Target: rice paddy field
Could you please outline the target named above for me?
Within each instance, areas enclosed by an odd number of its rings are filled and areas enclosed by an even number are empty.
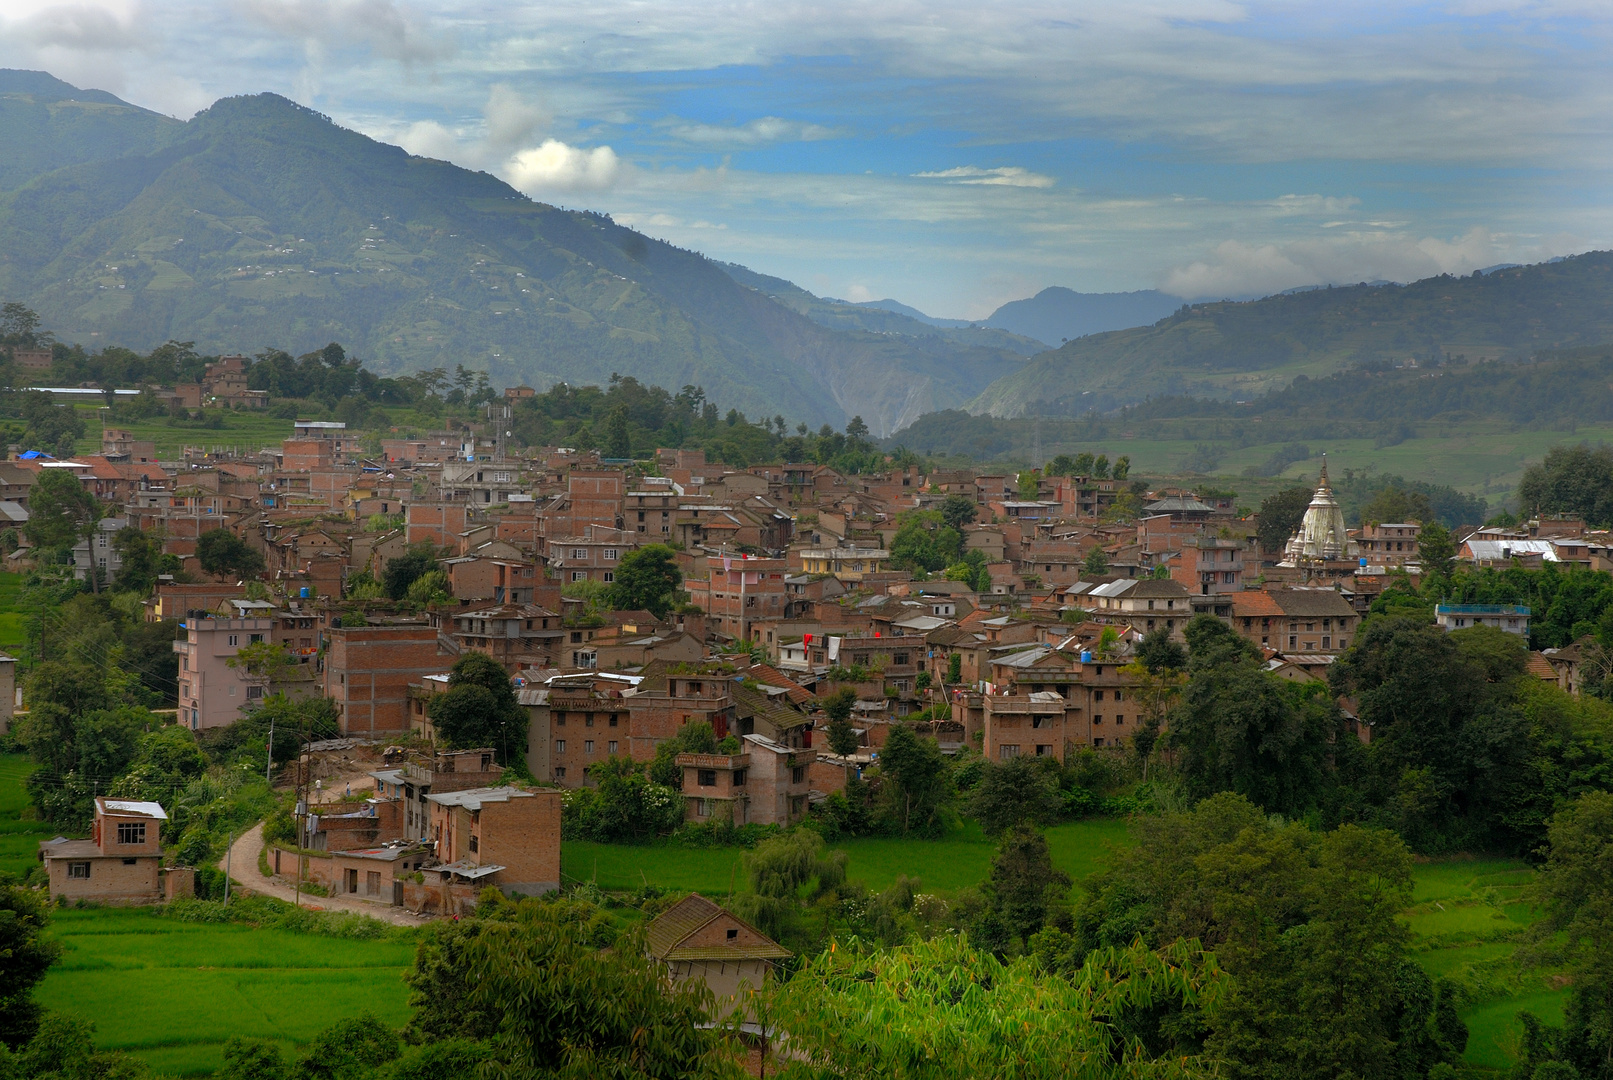
[[[401,979],[413,962],[414,944],[410,938],[358,941],[231,925],[184,923],[143,909],[66,909],[54,913],[50,932],[66,950],[35,994],[43,1005],[94,1019],[100,1049],[125,1051],[145,1061],[155,1073],[180,1077],[211,1075],[222,1065],[222,1043],[232,1035],[277,1039],[287,1059],[335,1019],[369,1011],[388,1024],[400,1026],[408,1019],[407,990]]]
[[[26,635],[23,623],[24,615],[20,608],[20,597],[23,575],[16,573],[0,572],[0,652],[16,657],[26,644]]]
[[[22,782],[33,767],[24,754],[0,755],[0,874],[14,875],[19,879],[37,865],[38,842],[55,834],[50,827],[32,818],[30,802]]]

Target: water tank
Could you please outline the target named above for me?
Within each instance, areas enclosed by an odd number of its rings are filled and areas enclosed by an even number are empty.
[[[310,597],[310,587],[304,586],[299,589],[299,597],[305,599]]]
[[[1092,653],[1088,650],[1082,650],[1080,656],[1082,663],[1089,663],[1092,659]]]

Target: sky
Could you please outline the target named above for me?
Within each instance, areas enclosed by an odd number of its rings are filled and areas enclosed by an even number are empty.
[[[936,316],[974,319],[1050,285],[1092,292],[1158,288],[1189,300],[1258,295],[1306,285],[1420,278],[1613,246],[1613,4],[1606,0],[1449,0],[1441,4],[1124,0],[1106,3],[558,0],[535,4],[489,0],[5,0],[0,5],[0,66],[38,69],[183,119],[226,95],[278,92],[376,138],[497,175],[537,200],[596,210],[663,240],[855,302],[893,297]]]

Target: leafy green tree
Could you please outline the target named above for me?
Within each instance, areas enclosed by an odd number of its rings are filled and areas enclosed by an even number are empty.
[[[653,782],[669,788],[682,790],[683,769],[675,763],[678,754],[714,754],[718,752],[718,743],[712,726],[709,722],[691,720],[684,723],[673,737],[658,744],[653,758],[648,767],[648,776]]]
[[[126,526],[113,535],[112,546],[121,559],[121,566],[113,585],[116,590],[144,596],[151,592],[162,569],[163,558],[160,541],[135,526]]]
[[[1419,536],[1419,552],[1422,566],[1425,570],[1434,572],[1446,578],[1450,577],[1455,566],[1456,544],[1451,532],[1436,520],[1423,523]]]
[[[1187,655],[1183,647],[1175,641],[1171,631],[1162,625],[1145,633],[1137,647],[1137,658],[1152,673],[1157,675],[1169,671],[1177,671],[1186,667]]]
[[[398,1057],[400,1050],[398,1033],[367,1012],[358,1016],[340,1020],[314,1037],[292,1071],[293,1080],[345,1080],[382,1066]]]
[[[447,691],[432,698],[428,706],[428,712],[439,735],[449,747],[464,749],[490,747],[496,751],[500,762],[508,766],[524,760],[529,722],[528,714],[519,704],[508,674],[500,664],[484,653],[471,651],[460,655],[450,670]]]
[[[97,1052],[94,1046],[95,1024],[76,1016],[52,1011],[43,1016],[34,1035],[15,1057],[16,1075],[34,1080],[137,1080],[146,1073],[143,1063],[122,1054]]]
[[[902,835],[936,836],[945,830],[953,796],[950,773],[939,747],[934,740],[921,738],[905,727],[896,727],[891,731],[879,756],[879,775],[881,782],[881,797],[887,817]]]
[[[29,519],[23,530],[31,542],[42,548],[61,549],[69,548],[93,529],[100,516],[100,506],[94,497],[68,469],[46,469],[29,491]]]
[[[1116,481],[1125,481],[1129,476],[1129,471],[1131,466],[1131,462],[1128,455],[1121,455],[1115,460],[1112,471],[1113,477]]]
[[[1045,835],[1026,825],[1014,825],[1003,834],[993,859],[989,878],[984,888],[992,913],[1000,923],[1023,942],[1042,929],[1052,908],[1062,903],[1072,880],[1054,867]]]
[[[976,519],[978,508],[974,500],[963,494],[951,494],[944,499],[940,507],[940,514],[946,525],[961,532],[965,526],[971,523]]]
[[[986,836],[994,837],[1019,826],[1047,825],[1056,821],[1064,805],[1059,791],[1056,758],[1021,756],[1002,762],[984,761],[979,780],[970,794],[968,809],[979,821]]]
[[[942,935],[896,948],[873,951],[837,948],[809,960],[765,1005],[771,1023],[790,1032],[791,1061],[784,1076],[899,1077],[914,1080],[977,1080],[986,1076],[1030,1080],[1208,1079],[1217,1072],[1207,1057],[1152,1053],[1126,1027],[1127,1018],[1152,1010],[1161,999],[1189,1000],[1212,1005],[1224,997],[1228,980],[1202,951],[1185,943],[1157,953],[1132,943],[1097,955],[1066,977],[1048,977],[1027,958],[1005,963],[960,935]]]
[[[751,890],[735,897],[731,903],[734,912],[776,940],[787,941],[797,936],[806,907],[816,901],[832,895],[845,884],[847,855],[844,851],[826,851],[823,837],[813,830],[801,829],[763,841],[742,862]]]
[[[1532,930],[1535,956],[1566,960],[1572,977],[1562,1030],[1550,1032],[1548,1053],[1536,1048],[1530,1056],[1569,1064],[1583,1077],[1606,1076],[1613,1058],[1613,792],[1589,791],[1558,812],[1550,822],[1545,864],[1529,892],[1545,916]],[[1533,1076],[1542,1076],[1539,1064]]]
[[[1581,517],[1592,526],[1605,527],[1613,523],[1613,448],[1602,446],[1593,448],[1583,444],[1575,446],[1555,446],[1548,450],[1542,462],[1526,468],[1518,486],[1519,507],[1524,514],[1571,515]]]
[[[39,892],[13,887],[0,887],[0,1044],[17,1050],[36,1035],[42,1010],[32,997],[32,991],[63,952],[61,944],[42,936],[49,917],[45,896]]]
[[[955,685],[962,681],[962,657],[960,653],[954,652],[949,656],[945,680],[947,684]]]
[[[271,1040],[232,1036],[225,1042],[222,1054],[224,1063],[223,1067],[216,1075],[223,1080],[284,1080],[287,1074],[287,1067],[277,1044]]]
[[[1257,535],[1261,549],[1268,552],[1281,552],[1291,537],[1297,532],[1314,494],[1313,490],[1308,487],[1292,487],[1267,497],[1261,504],[1258,514]]]
[[[668,983],[662,964],[649,955],[641,930],[631,932],[603,950],[562,904],[523,900],[498,919],[476,919],[482,925],[464,944],[465,992],[471,1015],[495,1017],[489,1057],[480,1074],[487,1077],[625,1078],[738,1078],[737,1054],[726,1045],[724,1033],[707,1022],[713,1010],[712,996],[700,980]]]
[[[562,830],[566,838],[609,843],[646,843],[672,832],[684,822],[685,801],[676,788],[657,783],[647,778],[645,771],[628,757],[612,756],[589,767],[588,775],[595,786],[576,793],[566,804]]]
[[[682,582],[682,571],[677,567],[676,554],[668,545],[650,544],[628,553],[619,563],[608,596],[609,605],[616,610],[646,610],[661,619],[671,610]]]
[[[891,542],[891,563],[894,568],[928,572],[938,571],[959,559],[962,549],[962,537],[959,531],[945,523],[940,512],[931,510],[910,510],[900,515],[898,529]]]
[[[207,573],[216,577],[252,578],[264,572],[265,564],[262,554],[247,544],[243,539],[227,529],[219,528],[202,533],[197,539],[196,552],[199,565]]]
[[[1108,559],[1102,547],[1095,546],[1087,553],[1082,563],[1082,571],[1087,574],[1098,575],[1107,574],[1109,567]]]
[[[1091,478],[1094,474],[1095,457],[1091,452],[1083,452],[1075,456],[1071,475],[1078,477]]]
[[[827,727],[827,737],[830,749],[841,757],[848,757],[856,752],[860,745],[858,737],[850,721],[853,707],[857,699],[856,691],[850,687],[843,687],[822,701],[822,706],[829,720]]]
[[[632,447],[628,413],[625,406],[617,406],[606,415],[603,431],[603,444],[604,456],[619,459],[627,459],[632,457]]]
[[[85,423],[71,404],[57,405],[48,393],[37,391],[24,391],[21,396],[21,414],[27,425],[23,438],[31,449],[44,450],[59,458],[69,458],[74,455],[76,441],[84,435]]]
[[[1363,524],[1403,523],[1412,521],[1420,523],[1434,521],[1434,513],[1428,494],[1418,491],[1409,491],[1396,485],[1391,485],[1378,492],[1360,511],[1360,519]]]
[[[1102,479],[1106,479],[1110,477],[1110,462],[1106,455],[1099,454],[1093,463],[1092,474],[1095,478]]]
[[[383,572],[382,583],[386,595],[395,600],[405,599],[415,582],[438,569],[436,548],[428,541],[422,541],[410,546],[405,553],[388,561]]]

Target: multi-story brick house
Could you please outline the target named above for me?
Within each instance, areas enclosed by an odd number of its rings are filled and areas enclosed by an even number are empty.
[[[699,982],[713,994],[715,1016],[721,1019],[739,1011],[749,1016],[751,994],[763,989],[776,963],[792,954],[750,925],[699,894],[692,893],[650,922],[645,938],[648,954],[665,966],[670,980],[676,984]],[[762,1049],[755,1060],[765,1060],[767,1050]]]
[[[580,535],[548,539],[548,566],[564,584],[592,581],[608,584],[614,582],[615,572],[624,557],[639,546],[638,534],[619,529],[589,525]]]
[[[1140,634],[1161,626],[1179,640],[1193,612],[1189,591],[1180,582],[1170,579],[1121,579],[1096,586],[1073,598],[1073,602],[1091,612],[1096,620],[1107,623],[1129,625]]]
[[[431,794],[497,786],[504,769],[495,763],[493,747],[465,750],[446,750],[437,752],[424,762],[411,761],[394,768],[375,770],[368,774],[376,780],[376,799],[384,801],[396,801],[402,805],[402,836],[409,840],[427,839],[429,832],[429,806],[426,799]]]
[[[194,731],[228,725],[240,717],[242,708],[255,706],[268,692],[267,679],[251,675],[243,665],[230,666],[242,646],[269,641],[276,625],[275,620],[268,618],[193,618],[185,620],[185,637],[173,642],[173,650],[179,657],[178,717],[180,722]]]
[[[91,839],[74,840],[58,838],[40,843],[40,857],[47,869],[51,897],[59,901],[87,901],[115,905],[153,904],[175,897],[165,895],[165,886],[182,894],[181,884],[193,886],[193,871],[161,873],[160,829],[169,818],[157,802],[96,797]]]
[[[337,703],[342,734],[353,736],[402,733],[410,730],[410,685],[444,669],[444,656],[439,647],[439,630],[426,622],[354,627],[330,627],[324,631],[328,642],[323,671],[323,694]]]
[[[1360,554],[1370,565],[1389,566],[1420,565],[1419,549],[1421,524],[1413,523],[1368,523],[1363,525],[1358,542]]]
[[[452,885],[495,886],[509,894],[538,895],[559,889],[562,797],[558,789],[532,791],[507,785],[428,794],[428,840],[434,844],[438,865],[423,869],[428,880],[435,876],[437,885],[450,894]]]
[[[811,767],[817,756],[814,751],[783,746],[761,735],[744,736],[744,751],[738,754],[681,754],[675,759],[683,774],[681,787],[686,805],[686,821],[697,823],[764,824],[789,828],[807,816],[811,781]]]
[[[1292,660],[1308,654],[1330,657],[1346,650],[1362,617],[1342,594],[1330,588],[1276,588],[1263,593],[1245,592],[1234,598],[1231,625],[1240,635],[1264,648],[1280,652]]]
[[[787,559],[750,558],[712,555],[704,560],[705,577],[688,579],[685,584],[693,604],[706,612],[710,629],[720,636],[735,641],[748,640],[751,620],[780,618],[787,605],[789,568]]]
[[[506,604],[498,607],[462,612],[453,616],[453,637],[462,651],[477,651],[490,656],[513,673],[523,667],[556,667],[566,634],[558,613],[530,604]]]

